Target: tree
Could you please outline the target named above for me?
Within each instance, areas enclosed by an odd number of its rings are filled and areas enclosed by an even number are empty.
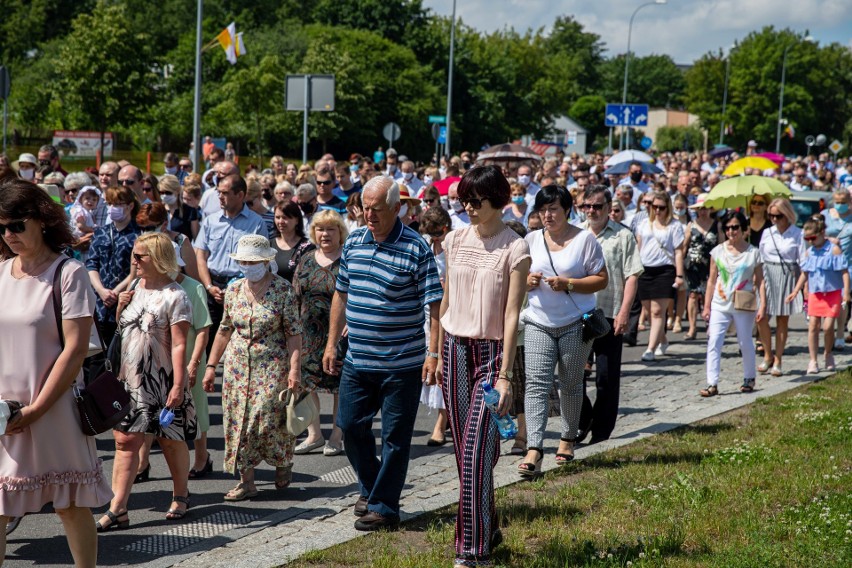
[[[544,42],[545,52],[553,55],[554,65],[565,82],[567,88],[575,92],[566,92],[566,105],[583,95],[597,94],[600,84],[600,66],[603,61],[604,45],[597,34],[585,31],[582,25],[570,15],[556,17],[551,33]]]
[[[588,95],[579,98],[571,107],[568,116],[589,131],[590,148],[600,145],[600,139],[607,136],[607,128],[604,123],[604,118],[606,106],[606,101],[602,96],[596,95]]]
[[[644,103],[651,107],[662,108],[678,107],[682,104],[685,86],[683,73],[668,55],[652,55],[641,57],[631,55],[629,65],[627,99],[627,103]],[[603,95],[609,103],[622,101],[625,64],[625,55],[620,55],[602,62],[600,69]]]
[[[65,108],[71,126],[98,130],[101,134],[101,147],[103,147],[104,133],[110,125],[130,126],[132,122],[144,116],[146,110],[154,101],[152,87],[155,79],[149,65],[149,45],[144,35],[128,33],[130,22],[123,5],[100,0],[91,14],[82,14],[73,21],[71,33],[66,37],[56,67]]]
[[[722,122],[722,106],[724,95],[727,63],[721,52],[716,54],[708,53],[698,59],[685,75],[687,85],[686,92],[686,103],[688,111],[699,116],[702,127],[708,131],[709,140],[714,141],[719,139]],[[725,123],[730,124],[730,114],[726,112]]]
[[[700,128],[695,125],[689,126],[663,126],[658,129],[656,135],[657,140],[655,146],[661,152],[692,151],[699,150],[704,147],[704,134]]]

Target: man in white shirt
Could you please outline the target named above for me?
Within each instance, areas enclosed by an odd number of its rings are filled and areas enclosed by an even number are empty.
[[[540,191],[541,187],[532,180],[532,167],[528,165],[521,165],[517,171],[517,181],[521,186],[525,188],[526,194],[526,200],[529,206],[533,206],[536,194]]]

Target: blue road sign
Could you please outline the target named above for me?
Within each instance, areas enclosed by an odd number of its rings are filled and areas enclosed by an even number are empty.
[[[440,144],[446,144],[446,140],[447,128],[446,126],[441,126],[439,132],[438,136],[437,141]]]
[[[651,138],[646,136],[647,137],[643,137],[640,143],[643,149],[648,149],[651,147],[653,142]]]
[[[609,127],[618,126],[628,126],[632,127],[639,126],[647,126],[649,108],[647,104],[607,104],[605,112],[605,125]]]

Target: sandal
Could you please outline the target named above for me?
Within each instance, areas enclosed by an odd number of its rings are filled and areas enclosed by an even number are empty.
[[[764,347],[760,341],[756,341],[755,344],[755,352],[758,354],[763,354],[764,352]]]
[[[743,383],[739,390],[743,393],[751,393],[754,391],[755,383],[755,379],[744,379]]]
[[[526,445],[527,441],[525,438],[521,438],[516,436],[514,443],[509,452],[510,455],[515,455],[520,456],[524,455],[527,451]]]
[[[128,529],[130,525],[129,520],[128,511],[118,514],[113,513],[111,510],[107,510],[104,515],[111,521],[107,524],[103,524],[99,521],[95,523],[97,533],[98,532],[106,532],[112,530],[124,530]]]
[[[780,365],[774,365],[771,369],[771,376],[776,377],[780,377],[783,375],[783,371]]]
[[[761,373],[761,374],[765,374],[768,373],[771,367],[771,363],[764,360],[757,368],[757,371]]]
[[[530,447],[527,452],[534,451],[538,453],[538,458],[534,463],[524,462],[518,465],[519,474],[523,477],[528,478],[535,478],[542,474],[541,467],[542,469],[543,451],[539,448]]]
[[[240,482],[237,486],[224,495],[224,501],[237,502],[256,497],[259,493],[257,489],[253,485],[246,482]]]
[[[182,509],[176,508],[171,508],[167,511],[166,516],[166,520],[179,520],[185,517],[190,506],[189,495],[188,493],[186,497],[174,495],[173,494],[172,501],[186,505],[186,508]]]
[[[563,442],[567,442],[572,443],[568,453],[556,452],[556,461],[557,465],[566,465],[574,459],[574,449],[573,447],[575,439],[559,438]]]
[[[205,477],[213,471],[213,462],[211,454],[208,451],[206,463],[204,467],[199,470],[194,469],[190,469],[188,479],[201,479]]]
[[[283,489],[287,488],[291,484],[292,478],[292,467],[277,467],[275,475],[275,485],[276,489]]]
[[[712,397],[718,395],[718,387],[715,385],[713,385],[699,391],[700,397]]]

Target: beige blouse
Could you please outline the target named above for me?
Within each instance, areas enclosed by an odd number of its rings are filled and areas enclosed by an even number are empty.
[[[460,337],[503,340],[504,318],[509,292],[510,274],[522,260],[530,258],[529,247],[525,240],[508,227],[496,235],[485,240],[478,238],[473,225],[449,233],[445,238],[444,245],[447,257],[449,292],[449,306],[440,322],[447,333]]]

